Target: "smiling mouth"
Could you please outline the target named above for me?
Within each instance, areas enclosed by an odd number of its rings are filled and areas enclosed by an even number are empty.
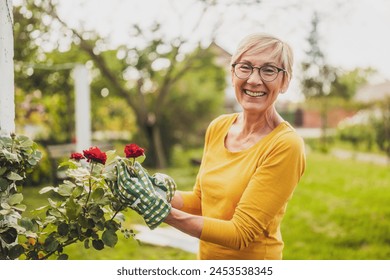
[[[244,93],[249,96],[252,97],[261,97],[266,95],[266,93],[264,92],[253,92],[248,90],[244,90]]]

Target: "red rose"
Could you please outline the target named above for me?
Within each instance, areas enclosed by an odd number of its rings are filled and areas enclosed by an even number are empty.
[[[77,161],[86,158],[82,155],[84,154],[78,153],[72,153],[70,157],[70,159],[77,160]]]
[[[145,150],[137,145],[135,144],[127,144],[125,147],[124,151],[126,156],[126,158],[136,158],[140,156],[144,155]]]
[[[95,161],[100,163],[105,164],[107,157],[106,153],[102,152],[98,147],[90,147],[89,150],[83,150],[83,153],[85,157],[86,157],[88,162],[91,161]]]

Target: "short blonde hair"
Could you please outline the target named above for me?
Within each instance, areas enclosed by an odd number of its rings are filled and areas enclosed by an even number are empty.
[[[269,34],[263,33],[255,33],[247,36],[242,39],[238,46],[236,52],[232,56],[231,60],[231,64],[237,63],[244,53],[252,53],[258,54],[266,50],[271,48],[273,50],[272,57],[281,62],[282,66],[287,72],[288,81],[290,81],[292,76],[293,59],[293,53],[292,49],[289,44],[274,36]]]

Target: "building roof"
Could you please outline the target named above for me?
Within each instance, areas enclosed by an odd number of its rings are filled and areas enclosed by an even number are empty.
[[[383,83],[372,85],[367,85],[362,87],[356,92],[355,99],[356,101],[366,103],[370,103],[380,101],[385,99],[386,98],[390,98],[390,81],[388,81]]]

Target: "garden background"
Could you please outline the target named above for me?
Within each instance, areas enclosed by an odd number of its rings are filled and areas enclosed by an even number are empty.
[[[146,1],[148,5],[144,6],[135,1],[127,1],[130,21],[118,23],[117,19],[126,17],[120,12],[126,8],[118,2],[111,1],[105,12],[93,14],[90,0],[79,2],[14,0],[13,17],[15,80],[16,134],[26,135],[35,141],[43,155],[38,164],[22,183],[23,202],[27,207],[22,216],[34,217],[32,210],[48,203],[49,194],[38,194],[44,186],[59,186],[64,180],[64,169],[57,169],[58,164],[70,156],[77,144],[75,108],[74,69],[78,64],[88,68],[91,105],[90,111],[92,143],[105,150],[114,149],[121,153],[125,144],[134,142],[146,148],[146,165],[150,172],[162,172],[171,175],[176,181],[180,190],[191,190],[202,153],[204,132],[209,122],[216,116],[237,111],[231,87],[229,62],[232,40],[235,45],[244,34],[236,30],[273,32],[287,38],[297,51],[296,71],[290,90],[275,104],[283,116],[294,125],[305,140],[307,149],[307,169],[290,202],[282,226],[283,237],[286,245],[284,259],[390,259],[390,174],[389,170],[390,142],[390,76],[374,56],[368,61],[360,60],[352,53],[338,63],[332,55],[332,47],[343,51],[342,46],[335,47],[328,37],[327,26],[330,13],[342,28],[353,15],[368,5],[365,1],[356,1],[349,5],[343,5],[341,1],[331,1],[324,6],[317,6],[304,1],[283,1],[278,5],[265,1]],[[107,246],[103,250],[87,249],[82,242],[67,246],[64,251],[73,259],[194,259],[196,254],[176,248],[160,247],[137,240],[137,235],[126,239],[121,234],[114,248]],[[124,212],[126,217],[125,226],[131,229],[144,222],[137,214],[129,210]],[[371,43],[378,45],[378,54],[390,42],[377,40]],[[366,11],[381,18],[381,11],[373,8]],[[91,23],[100,21],[109,23],[104,29]],[[298,24],[286,26],[286,17]],[[371,93],[373,98],[358,98]],[[384,8],[389,8],[389,4],[383,1]],[[150,15],[148,22],[141,18]],[[346,66],[348,58],[354,62]],[[154,10],[162,11],[159,17]],[[124,27],[125,33],[117,34]]]

